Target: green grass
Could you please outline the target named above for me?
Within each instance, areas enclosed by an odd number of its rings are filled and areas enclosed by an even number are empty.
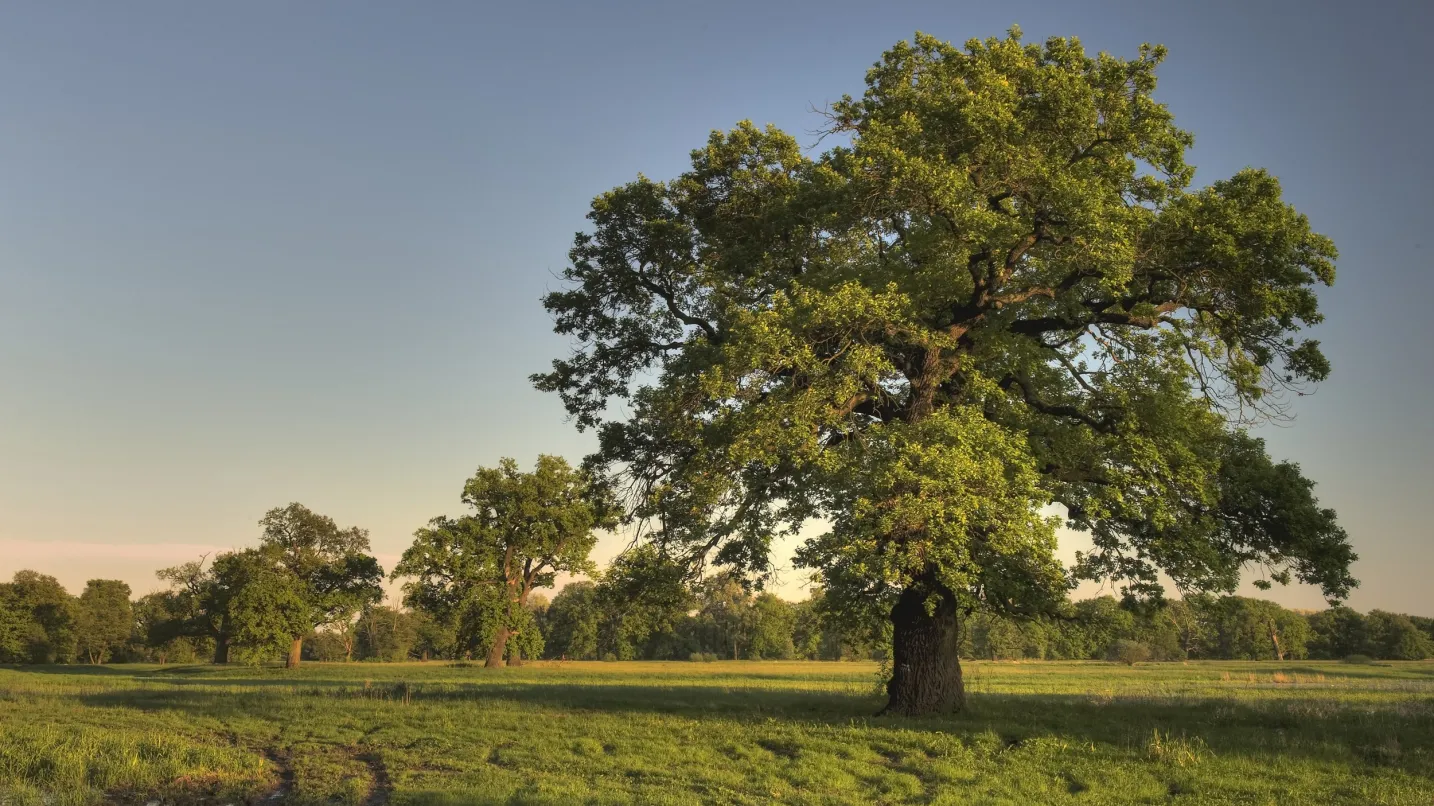
[[[521,804],[576,803],[947,803],[951,804],[1264,803],[1434,803],[1434,663],[1359,665],[1313,662],[1152,664],[1128,667],[1097,663],[968,663],[970,707],[958,717],[914,720],[871,716],[879,707],[874,664],[721,662],[717,663],[555,663],[500,670],[438,664],[306,664],[304,669],[123,666],[0,669],[0,804],[178,803]]]

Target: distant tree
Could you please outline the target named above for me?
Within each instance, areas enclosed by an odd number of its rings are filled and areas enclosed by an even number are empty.
[[[310,606],[302,580],[276,563],[272,551],[250,549],[221,555],[214,561],[215,590],[225,609],[222,618],[228,643],[242,649],[250,662],[257,662],[260,658],[289,649],[287,665],[292,668],[300,662],[294,657],[296,640],[301,650],[303,636],[313,629]]]
[[[754,598],[752,606],[752,633],[749,649],[750,658],[759,659],[785,660],[794,657],[795,649],[792,635],[795,624],[796,613],[792,605],[770,592],[762,592]]]
[[[1075,629],[1079,636],[1073,657],[1092,659],[1103,658],[1112,644],[1117,640],[1133,636],[1135,619],[1131,612],[1121,606],[1119,601],[1110,595],[1074,602]]]
[[[77,648],[91,664],[103,664],[117,650],[122,649],[134,630],[133,608],[130,599],[131,588],[120,580],[93,579],[88,581],[78,600],[77,617]]]
[[[322,662],[331,662],[351,660],[351,649],[346,644],[345,637],[333,628],[314,631],[306,636],[304,646],[305,652],[311,659]]]
[[[31,613],[20,604],[13,583],[0,583],[0,663],[13,664],[28,661],[25,637],[29,631],[32,618]]]
[[[1291,392],[1327,377],[1330,363],[1301,329],[1321,321],[1316,288],[1333,283],[1335,247],[1285,201],[1277,178],[1253,168],[1193,190],[1185,153],[1194,140],[1153,95],[1164,48],[1143,46],[1134,60],[1089,53],[1073,38],[1028,45],[1014,28],[1008,36],[954,45],[923,35],[896,45],[868,72],[865,93],[831,105],[826,129],[839,144],[810,157],[787,133],[742,122],[693,151],[690,169],[668,183],[641,178],[596,197],[563,276],[569,283],[543,300],[575,350],[534,381],[559,395],[580,428],[597,428],[599,448],[589,464],[634,486],[632,514],[669,550],[751,574],[770,571],[773,540],[821,517],[831,528],[802,546],[798,562],[821,572],[830,601],[892,624],[894,656],[886,709],[907,715],[958,709],[964,698],[957,654],[962,616],[980,608],[1026,618],[1057,609],[1068,586],[1047,505],[1058,503],[1094,546],[1074,566],[1079,578],[1114,581],[1135,597],[1159,597],[1162,571],[1183,590],[1233,591],[1247,566],[1271,566],[1274,580],[1314,582],[1335,600],[1352,588],[1348,539],[1295,465],[1273,461],[1243,423],[1283,413]]]
[[[29,570],[17,571],[0,597],[5,603],[0,616],[9,619],[7,625],[0,628],[1,647],[15,661],[33,663],[71,663],[77,658],[78,603],[55,578]]]
[[[293,584],[271,585],[266,594],[274,605],[286,614],[289,594],[297,596],[302,605],[295,619],[291,622],[290,643],[287,665],[292,668],[300,664],[303,636],[319,626],[349,623],[363,608],[381,602],[383,572],[370,550],[368,531],[355,527],[342,529],[330,518],[311,511],[296,502],[285,507],[271,510],[261,519],[261,550],[293,579]],[[276,613],[276,625],[288,617]]]
[[[1108,651],[1108,658],[1113,661],[1123,663],[1130,666],[1150,660],[1152,656],[1152,651],[1150,647],[1141,642],[1128,639],[1117,639],[1110,647]]]
[[[413,613],[392,607],[376,606],[365,610],[356,623],[357,651],[361,658],[391,661],[407,660],[420,641],[420,621]]]
[[[546,634],[545,651],[548,657],[578,660],[596,659],[598,655],[598,637],[603,614],[599,601],[596,583],[589,581],[576,581],[568,584],[555,596],[547,612],[548,630]]]
[[[1424,632],[1420,630],[1408,616],[1381,610],[1372,610],[1365,616],[1366,644],[1366,653],[1376,658],[1394,660],[1421,660],[1434,656],[1434,644]]]
[[[1020,624],[997,613],[983,612],[974,615],[966,622],[970,640],[970,652],[973,657],[992,660],[1017,659],[1024,657],[1026,640]]]
[[[824,651],[824,636],[826,631],[819,603],[820,592],[816,591],[811,598],[793,604],[793,619],[792,638],[795,656],[809,660],[835,660],[840,658],[839,647],[834,655]]]
[[[595,484],[587,470],[574,470],[560,457],[540,456],[534,472],[524,474],[513,459],[503,459],[498,468],[481,468],[464,486],[462,499],[474,512],[459,518],[437,517],[415,534],[415,539],[393,572],[395,577],[411,577],[405,585],[405,602],[453,622],[471,647],[486,646],[488,667],[502,665],[510,636],[534,622],[525,605],[533,589],[551,587],[557,572],[588,573],[595,569],[588,557],[596,541],[595,531],[616,526],[617,509],[605,487]]]
[[[450,622],[443,620],[424,610],[415,608],[410,611],[416,633],[416,641],[413,651],[423,661],[435,658],[457,659],[462,654],[454,625]]]
[[[134,602],[135,628],[135,641],[142,646],[147,657],[161,664],[194,662],[207,638],[191,628],[188,609],[180,592],[173,590],[166,590],[145,595]]]
[[[223,664],[228,662],[231,638],[229,602],[235,590],[226,580],[216,577],[215,570],[230,553],[224,553],[215,558],[213,563],[206,567],[207,557],[157,571],[156,576],[170,585],[165,606],[166,620],[157,623],[149,638],[151,645],[179,637],[213,642],[213,663]]]
[[[646,644],[655,636],[671,632],[680,618],[694,605],[694,596],[688,584],[688,568],[651,545],[640,545],[618,555],[600,577],[597,587],[598,605],[601,611],[599,642],[601,652],[613,652],[620,660],[639,657]]]
[[[1340,659],[1353,655],[1370,653],[1364,616],[1348,607],[1339,606],[1317,612],[1308,617],[1310,632],[1309,649],[1312,656],[1325,659]]]
[[[1211,607],[1212,639],[1214,657],[1249,660],[1299,658],[1306,657],[1309,634],[1309,623],[1304,617],[1270,601],[1234,596],[1225,596],[1214,601]]]
[[[533,614],[535,623],[539,630],[546,636],[547,632],[547,612],[551,605],[551,601],[545,594],[534,592],[529,597],[526,607]]]
[[[1411,622],[1427,636],[1432,641],[1434,641],[1434,618],[1417,616],[1409,616]]]
[[[751,644],[754,621],[751,595],[736,577],[729,574],[719,574],[704,580],[698,586],[700,607],[698,619],[705,636],[704,645],[718,649],[720,653],[736,661],[745,656]]]
[[[1185,645],[1185,639],[1179,619],[1183,618],[1182,608],[1183,602],[1177,600],[1154,603],[1139,603],[1134,610],[1134,628],[1131,638],[1149,648],[1152,659],[1164,661],[1185,659],[1188,655]]]
[[[1172,624],[1177,636],[1182,657],[1196,657],[1209,638],[1210,629],[1208,615],[1210,599],[1206,596],[1196,594],[1168,602],[1162,610],[1162,615]]]

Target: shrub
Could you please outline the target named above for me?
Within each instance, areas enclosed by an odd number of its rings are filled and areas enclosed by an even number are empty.
[[[717,654],[709,652],[708,653],[704,653],[702,658],[704,662],[714,662],[718,660]]]
[[[602,661],[607,662],[616,662],[618,659],[615,653],[611,652],[608,652],[602,655]]]
[[[1109,660],[1132,666],[1138,663],[1148,661],[1152,655],[1150,647],[1143,643],[1126,639],[1121,639],[1114,642],[1109,649],[1108,656]]]
[[[692,662],[702,662],[706,660],[705,654],[700,652],[692,652],[688,659]]]
[[[1373,663],[1373,658],[1367,655],[1361,654],[1352,654],[1343,658],[1342,662],[1350,664],[1368,665]]]

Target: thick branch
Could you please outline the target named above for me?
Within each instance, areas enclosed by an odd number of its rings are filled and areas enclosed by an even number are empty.
[[[1051,404],[1039,400],[1029,380],[1011,373],[998,383],[1002,388],[1019,390],[1026,404],[1037,411],[1046,415],[1065,417],[1077,420],[1097,431],[1108,433],[1114,430],[1113,423],[1103,419],[1096,418],[1074,406],[1061,404]]]

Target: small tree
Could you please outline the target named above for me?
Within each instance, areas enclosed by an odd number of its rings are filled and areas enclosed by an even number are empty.
[[[1310,633],[1310,650],[1314,657],[1325,659],[1341,659],[1351,655],[1367,653],[1369,649],[1365,619],[1359,612],[1343,606],[1329,608],[1309,616]]]
[[[216,570],[233,561],[231,553],[223,553],[216,557],[210,566],[206,568],[207,557],[157,571],[156,577],[171,584],[164,605],[164,617],[151,626],[149,639],[152,645],[180,637],[213,641],[213,663],[222,664],[229,662],[231,635],[228,604],[235,590],[236,580],[217,575]]]
[[[588,557],[596,541],[595,530],[616,526],[616,508],[605,488],[595,483],[586,470],[574,470],[561,457],[539,456],[534,472],[524,474],[513,459],[503,459],[498,468],[481,468],[464,486],[462,499],[474,512],[459,518],[438,517],[418,531],[392,575],[413,578],[405,584],[405,602],[456,624],[470,647],[482,646],[487,648],[487,667],[502,666],[510,636],[534,622],[525,606],[533,589],[551,587],[558,572],[587,573],[595,569]]]
[[[576,581],[568,584],[555,596],[547,612],[548,631],[546,635],[545,650],[548,657],[579,660],[594,659],[598,658],[599,632],[603,617],[597,584],[590,581]]]
[[[419,620],[413,613],[396,608],[383,606],[376,606],[365,610],[357,622],[355,629],[360,657],[394,661],[406,660],[419,641]]]
[[[134,617],[130,598],[131,588],[120,580],[93,579],[88,582],[78,601],[78,648],[91,664],[103,664],[115,650],[123,646],[130,637],[134,627]]]
[[[1377,658],[1397,660],[1422,660],[1434,655],[1434,642],[1416,626],[1408,616],[1380,610],[1371,610],[1365,617],[1367,636],[1367,652]]]
[[[312,629],[306,593],[300,580],[275,563],[270,552],[251,549],[218,556],[213,566],[215,601],[224,607],[221,617],[228,643],[243,650],[246,662],[256,662],[265,656],[291,647],[296,635],[302,636]],[[288,666],[298,665],[291,648]]]
[[[0,617],[8,612],[9,624],[0,628],[4,650],[14,662],[43,663],[69,663],[75,660],[77,651],[78,603],[54,577],[27,570],[20,570],[15,573],[10,583],[0,593]]]
[[[795,654],[793,635],[796,613],[792,605],[770,592],[762,592],[754,598],[752,608],[752,635],[749,650],[750,656],[755,659],[783,660],[792,658]]]
[[[735,576],[728,574],[718,574],[703,580],[698,586],[699,605],[698,624],[706,634],[704,644],[718,650],[718,654],[736,660],[748,655],[751,643],[754,623],[753,597]]]
[[[381,602],[383,572],[375,558],[368,554],[370,547],[367,531],[356,527],[341,530],[332,519],[318,514],[297,503],[292,503],[286,507],[271,510],[260,520],[262,549],[293,581],[288,588],[302,603],[302,612],[292,623],[287,666],[296,668],[301,660],[303,636],[317,627],[350,622],[363,608]],[[279,595],[279,588],[274,588],[269,593]]]
[[[622,660],[637,658],[643,647],[656,635],[669,632],[694,604],[694,598],[687,581],[688,569],[651,545],[639,545],[615,557],[602,575],[597,586],[597,602],[601,612],[600,645],[603,652],[612,651]]]
[[[1108,659],[1131,666],[1150,660],[1152,653],[1151,648],[1144,643],[1128,639],[1119,639],[1112,643],[1108,651]]]

